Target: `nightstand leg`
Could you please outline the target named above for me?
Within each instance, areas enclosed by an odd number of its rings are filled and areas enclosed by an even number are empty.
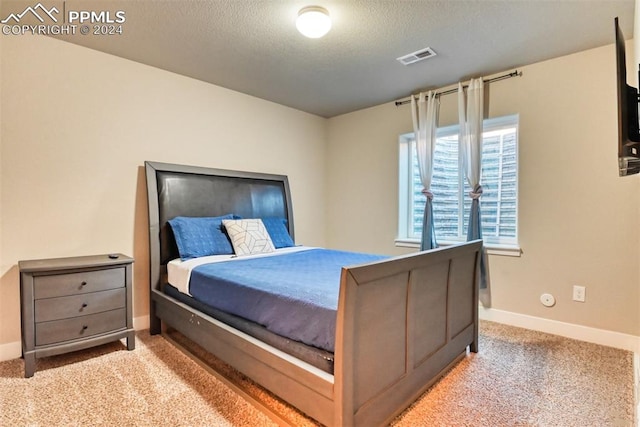
[[[31,352],[29,353],[25,353],[23,357],[24,357],[24,362],[25,378],[29,378],[33,376],[35,371],[35,353]]]

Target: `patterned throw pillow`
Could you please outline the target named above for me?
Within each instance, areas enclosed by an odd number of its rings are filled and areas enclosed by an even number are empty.
[[[239,256],[261,253],[269,253],[275,250],[273,243],[261,219],[240,219],[238,220],[224,220],[222,221],[233,246],[235,254]]]

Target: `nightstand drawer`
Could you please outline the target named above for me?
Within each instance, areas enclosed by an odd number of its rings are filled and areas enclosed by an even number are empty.
[[[43,322],[88,315],[126,307],[126,291],[124,287],[119,289],[69,296],[43,299],[35,300],[35,323]]]
[[[39,346],[72,340],[85,338],[90,336],[126,328],[126,317],[125,308],[106,312],[67,319],[38,323],[35,326],[35,344]]]
[[[125,268],[113,268],[100,270],[79,272],[75,273],[38,276],[34,276],[34,298],[38,299],[65,296],[125,287]]]

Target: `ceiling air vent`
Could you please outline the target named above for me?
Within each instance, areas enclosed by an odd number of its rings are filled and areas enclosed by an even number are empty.
[[[396,59],[404,65],[409,65],[422,60],[430,58],[436,56],[435,51],[429,47],[422,49],[412,53],[405,55]]]

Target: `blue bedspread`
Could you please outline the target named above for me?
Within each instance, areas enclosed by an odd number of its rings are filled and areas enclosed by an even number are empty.
[[[323,249],[310,249],[303,251],[259,258],[241,259],[198,266],[192,271],[189,288],[193,298],[216,308],[251,320],[282,336],[333,352],[335,351],[335,332],[341,268],[387,258],[383,256]]]

